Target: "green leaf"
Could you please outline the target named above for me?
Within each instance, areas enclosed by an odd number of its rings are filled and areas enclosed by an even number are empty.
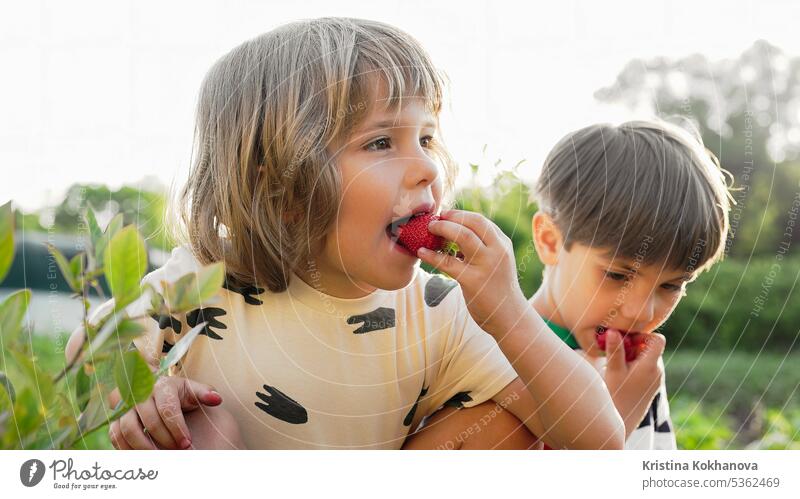
[[[30,302],[31,292],[27,289],[23,289],[15,292],[8,296],[0,305],[0,341],[2,341],[4,350],[7,350],[7,345],[16,341],[16,337],[22,329],[23,320]]]
[[[103,397],[90,397],[86,406],[78,418],[78,424],[79,432],[82,433],[88,429],[93,427],[100,423],[102,419],[106,417],[108,410],[105,406],[105,401]]]
[[[78,408],[80,412],[83,412],[88,404],[89,398],[86,396],[91,388],[94,377],[90,377],[86,372],[84,366],[80,366],[77,370],[75,379],[76,391],[76,400],[78,403]]]
[[[11,397],[9,392],[5,389],[0,389],[0,429],[2,429],[3,422],[9,418],[10,418],[14,403],[15,397],[13,398]],[[2,435],[3,431],[0,431],[0,435]],[[10,382],[9,385],[5,385],[10,387]]]
[[[182,276],[173,283],[162,281],[163,294],[169,309],[173,313],[185,312],[198,307],[216,295],[223,283],[225,276],[224,263],[218,262],[200,269],[198,273],[190,273]]]
[[[29,448],[50,450],[51,449],[60,449],[65,440],[71,435],[74,429],[71,427],[57,427],[52,434],[48,433],[42,436],[42,438],[38,441],[33,443]]]
[[[126,318],[121,322],[117,331],[117,336],[121,344],[122,343],[128,343],[129,341],[139,337],[142,333],[146,331],[146,326],[135,320]]]
[[[88,229],[89,227],[90,238],[93,248],[96,248],[99,242],[103,235],[103,232],[99,226],[98,222],[97,222],[93,207],[89,203],[84,213],[84,217],[87,223]]]
[[[4,372],[0,371],[0,386],[2,386],[12,402],[15,400],[16,396],[13,385]],[[0,411],[2,410],[2,406],[0,406]]]
[[[114,372],[115,381],[120,392],[121,398],[127,407],[131,407],[147,399],[152,392],[155,380],[152,372],[147,364],[139,352],[134,350],[123,353],[118,359]]]
[[[123,225],[123,213],[119,213],[113,217],[109,223],[106,229],[105,234],[110,240],[122,229]]]
[[[44,373],[31,357],[16,351],[11,351],[12,355],[16,363],[25,379],[25,383],[35,389],[37,409],[44,418],[49,418],[51,412],[57,402],[55,394],[55,389],[52,379],[49,374]]]
[[[79,291],[82,290],[81,280],[85,267],[84,253],[81,252],[77,254],[70,260],[69,265],[70,271],[74,282],[77,286]]]
[[[170,367],[174,365],[183,357],[197,337],[207,324],[207,322],[204,322],[195,326],[172,347],[167,355],[161,360],[157,374],[157,376],[163,375]]]
[[[162,313],[162,308],[165,302],[163,295],[156,290],[150,283],[144,283],[143,286],[143,293],[149,292],[150,300],[150,311],[156,313]]]
[[[168,309],[176,313],[184,312],[189,310],[198,306],[197,300],[194,300],[191,291],[195,286],[196,274],[191,273],[182,276],[172,283],[166,281],[162,281],[163,293]]]
[[[10,201],[0,207],[0,283],[4,280],[11,266],[14,256],[14,216]]]
[[[121,345],[125,346],[132,340],[140,336],[146,329],[142,324],[136,321],[125,317],[121,314],[116,314],[106,322],[98,333],[91,341],[89,348],[89,354],[92,359],[104,352],[112,350],[121,349]]]
[[[105,249],[104,259],[105,265],[105,274],[115,300],[115,309],[120,310],[137,298],[141,293],[140,282],[146,270],[147,258],[144,242],[135,226],[131,225],[118,231],[112,238]]]
[[[25,439],[43,425],[45,420],[41,410],[40,411],[39,395],[33,391],[29,387],[25,387],[18,394],[14,405],[12,417],[20,436]],[[16,434],[14,439],[19,446],[19,441]]]
[[[197,284],[198,302],[201,304],[217,294],[223,283],[225,276],[224,262],[216,262],[216,263],[203,267],[197,274],[196,280]]]
[[[48,250],[55,260],[65,280],[73,291],[79,293],[80,289],[75,280],[70,263],[62,253],[54,246],[48,243],[47,246]]]
[[[100,237],[97,240],[94,244],[95,248],[95,256],[98,267],[102,267],[104,264],[105,251],[110,241],[122,227],[123,221],[123,215],[120,213],[113,217],[109,223],[104,234]],[[92,230],[90,225],[90,227],[90,233]],[[96,220],[95,221],[95,225],[97,225]]]

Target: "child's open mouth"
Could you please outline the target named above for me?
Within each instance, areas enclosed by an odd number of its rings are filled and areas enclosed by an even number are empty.
[[[432,233],[427,229],[430,223],[441,218],[427,211],[426,211],[400,218],[387,226],[385,230],[391,241],[403,248],[409,253],[415,256],[420,248],[426,248],[434,252],[443,251],[452,252],[453,256],[459,254],[457,244],[447,241],[442,237]]]
[[[400,227],[406,224],[417,215],[407,215],[409,216],[402,217],[387,225],[385,229],[385,234],[389,239],[391,247],[405,254],[412,256],[416,258],[416,254],[413,254],[409,249],[405,247],[399,239],[400,231],[401,233]]]
[[[387,225],[385,229],[387,236],[394,240],[397,240],[400,230],[400,226],[404,225],[417,215],[407,215],[409,216],[402,217]]]

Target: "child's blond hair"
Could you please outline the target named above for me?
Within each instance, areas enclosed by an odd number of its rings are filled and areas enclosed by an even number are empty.
[[[314,248],[321,243],[336,217],[341,194],[339,173],[328,151],[332,144],[344,138],[365,118],[374,99],[375,81],[382,81],[388,89],[389,101],[380,103],[398,109],[404,97],[419,97],[437,118],[442,106],[443,80],[418,42],[398,28],[374,21],[339,18],[324,18],[290,23],[239,45],[214,64],[202,83],[197,110],[195,137],[195,154],[189,179],[180,195],[180,215],[184,225],[181,240],[188,241],[196,257],[203,263],[224,260],[229,278],[242,284],[264,286],[274,292],[286,290],[292,271],[301,267]],[[452,194],[456,166],[443,147],[436,151],[444,169],[446,198]]]
[[[564,246],[568,251],[573,243],[607,250],[609,257],[636,260],[649,264],[662,264],[671,269],[701,272],[723,257],[729,226],[729,208],[733,199],[728,189],[726,175],[713,154],[704,147],[699,136],[667,121],[630,121],[618,126],[603,124],[593,125],[568,134],[552,150],[546,159],[532,194],[540,209],[549,214],[564,235]]]

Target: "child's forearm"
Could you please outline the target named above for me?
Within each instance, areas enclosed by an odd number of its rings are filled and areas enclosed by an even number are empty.
[[[501,331],[488,331],[495,337],[501,350],[508,359],[533,396],[539,403],[539,418],[553,440],[561,442],[563,447],[589,449],[622,448],[625,440],[626,430],[623,422],[599,373],[574,352],[555,335],[550,333],[546,325],[533,309],[529,308],[515,324],[510,324]]]

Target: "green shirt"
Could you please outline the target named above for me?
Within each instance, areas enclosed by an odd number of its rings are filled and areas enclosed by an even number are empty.
[[[569,346],[573,349],[577,349],[580,348],[575,338],[572,334],[568,329],[551,322],[545,319],[545,322],[552,331],[557,335]]]

